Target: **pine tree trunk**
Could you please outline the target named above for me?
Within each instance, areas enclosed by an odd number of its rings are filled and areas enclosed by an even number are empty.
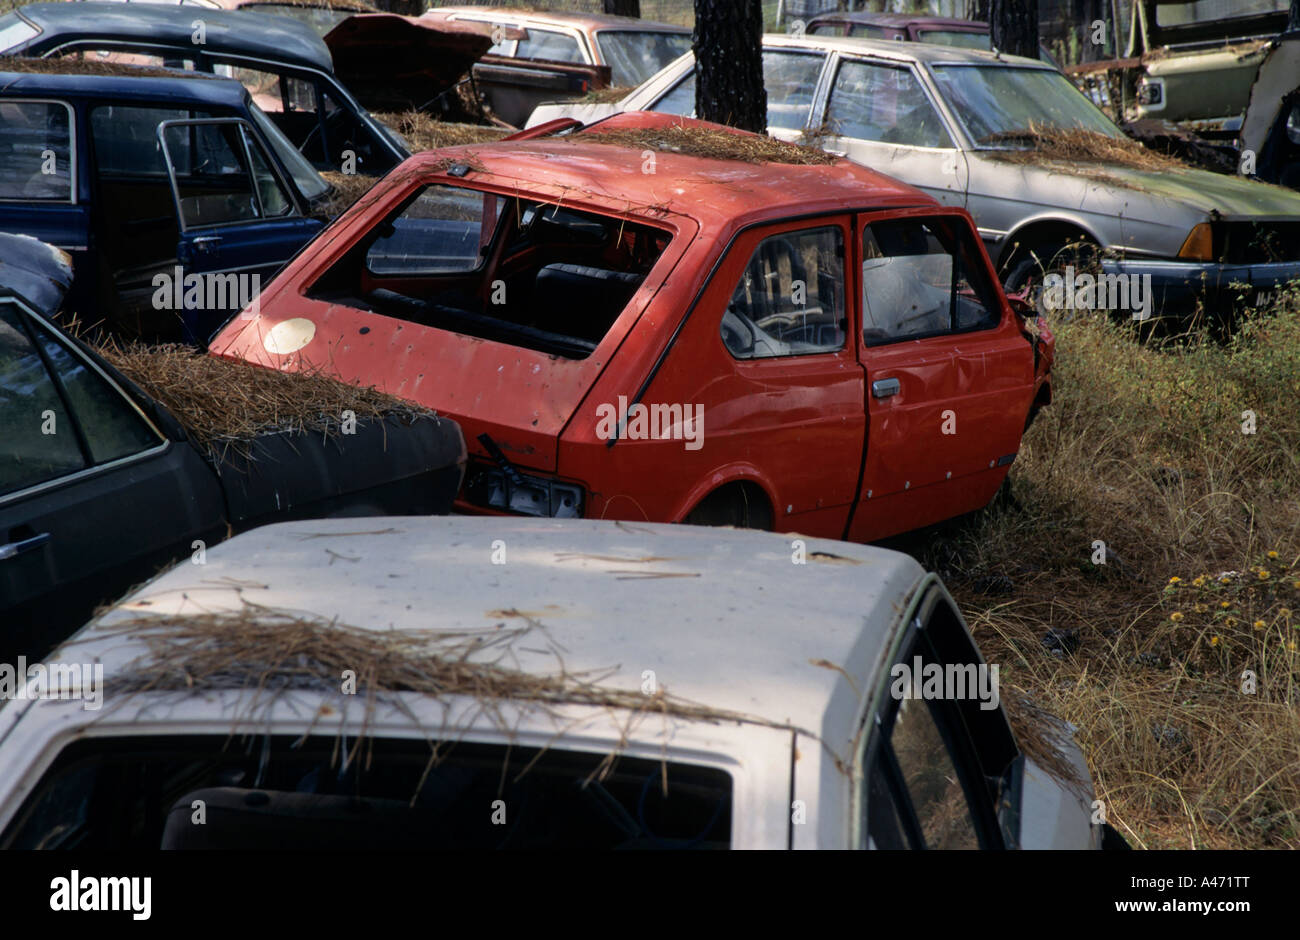
[[[696,22],[693,40],[696,63],[696,113],[699,118],[760,133],[766,133],[767,98],[763,80],[762,59],[762,37],[763,25],[761,0],[695,0]]]
[[[1290,0],[1288,22],[1286,28],[1286,32],[1300,30],[1300,0]]]
[[[1037,0],[990,0],[989,17],[992,44],[994,48],[1005,54],[1022,56],[1035,59],[1039,58],[1038,19],[1038,9]]]
[[[607,14],[640,18],[640,0],[603,0],[603,11]]]

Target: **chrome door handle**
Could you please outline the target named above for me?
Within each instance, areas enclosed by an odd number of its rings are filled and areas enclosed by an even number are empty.
[[[192,239],[192,243],[196,250],[201,251],[207,251],[211,247],[220,244],[223,239],[219,236],[200,236]]]
[[[50,533],[42,533],[26,539],[8,543],[0,547],[0,561],[9,560],[24,552],[37,548],[50,540]]]
[[[897,394],[900,390],[900,381],[897,377],[873,381],[872,386],[872,396],[879,399],[890,397]]]

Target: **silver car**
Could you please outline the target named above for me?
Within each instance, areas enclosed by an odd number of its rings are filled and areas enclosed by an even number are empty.
[[[846,38],[768,35],[763,40],[770,134],[790,141],[809,134],[825,147],[922,189],[944,203],[969,209],[1009,290],[1016,291],[1095,253],[1115,295],[1118,281],[1147,287],[1132,315],[1188,313],[1199,299],[1210,311],[1233,306],[1240,296],[1254,303],[1300,274],[1300,195],[1275,186],[1195,169],[1155,171],[1093,161],[1081,166],[1043,160],[1007,160],[1007,152],[1027,146],[1014,138],[1027,130],[1082,129],[1123,140],[1124,134],[1059,72],[1040,61],[952,47]],[[694,62],[688,53],[613,105],[551,104],[536,109],[529,126],[567,115],[588,122],[618,111],[647,110],[689,115],[694,110]]]

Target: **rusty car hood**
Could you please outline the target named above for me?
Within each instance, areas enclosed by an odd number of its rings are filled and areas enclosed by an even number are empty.
[[[1201,169],[1189,169],[1179,172],[1161,172],[1100,164],[1099,168],[1119,181],[1154,197],[1176,201],[1208,213],[1215,212],[1225,218],[1261,219],[1270,218],[1293,218],[1300,214],[1300,194],[1283,187]]]
[[[356,14],[342,21],[323,38],[333,57],[335,74],[368,109],[399,110],[419,107],[455,84],[491,47],[493,41],[481,24],[436,21],[387,13]]]

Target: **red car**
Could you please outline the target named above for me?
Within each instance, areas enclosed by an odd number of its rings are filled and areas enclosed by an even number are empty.
[[[321,368],[429,406],[461,423],[472,453],[459,508],[475,512],[734,524],[869,541],[976,510],[996,494],[1036,409],[1050,401],[1051,334],[1004,296],[969,214],[842,158],[811,166],[691,156],[666,150],[684,135],[710,140],[740,132],[668,115],[629,112],[580,130],[544,126],[500,142],[418,154],[399,166],[294,259],[260,296],[260,307],[235,317],[212,342],[213,353],[284,369]]]

